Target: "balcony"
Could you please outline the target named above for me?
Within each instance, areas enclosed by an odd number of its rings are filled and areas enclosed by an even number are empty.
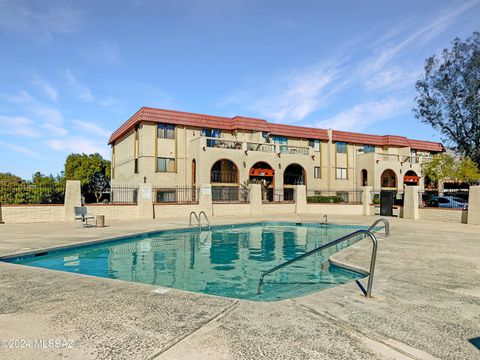
[[[257,151],[269,153],[275,153],[275,144],[263,143],[257,143],[247,142],[247,150],[250,151]]]
[[[229,149],[242,150],[244,144],[240,141],[231,140],[227,140],[219,138],[206,138],[206,147],[213,148]]]
[[[429,156],[409,156],[394,154],[380,153],[376,153],[372,152],[370,153],[360,154],[359,157],[360,158],[368,159],[369,156],[372,157],[377,164],[381,162],[393,162],[400,163],[400,165],[408,164],[415,165],[420,165],[428,161],[432,158]]]

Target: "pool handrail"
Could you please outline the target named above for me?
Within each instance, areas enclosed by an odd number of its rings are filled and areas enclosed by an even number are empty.
[[[372,253],[370,263],[370,267],[368,275],[368,279],[367,290],[365,293],[365,297],[371,297],[371,293],[373,284],[373,278],[375,267],[377,248],[378,242],[376,237],[370,230],[361,229],[339,238],[328,243],[320,246],[299,256],[295,258],[278,265],[264,272],[260,276],[257,290],[257,294],[261,295],[261,288],[264,282],[264,277],[276,271],[289,265],[305,258],[311,255],[347,240],[358,235],[362,235],[367,236],[371,239],[373,244],[372,249]]]
[[[192,215],[194,215],[197,221],[198,226],[200,222],[199,216],[198,216],[195,211],[191,211],[189,217],[189,226],[192,226]]]
[[[367,230],[372,232],[377,224],[381,222],[385,223],[384,224],[385,237],[391,236],[390,235],[390,226],[388,220],[384,219],[386,218],[381,218],[377,220],[367,229]]]
[[[203,211],[202,210],[199,214],[198,219],[199,226],[201,226],[201,215],[203,214],[204,217],[209,229],[210,229],[210,225],[211,226],[208,218],[205,212]]]

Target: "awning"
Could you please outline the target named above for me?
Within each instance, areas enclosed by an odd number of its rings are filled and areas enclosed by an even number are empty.
[[[404,176],[404,182],[413,182],[418,183],[420,179],[420,177],[418,176]]]

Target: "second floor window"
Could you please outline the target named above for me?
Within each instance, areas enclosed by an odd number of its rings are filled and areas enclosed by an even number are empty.
[[[288,144],[288,138],[279,136],[273,136],[272,139],[275,144],[286,145]]]
[[[370,153],[375,152],[375,146],[371,145],[364,145],[364,153]]]
[[[320,150],[320,140],[309,140],[309,146],[313,148],[315,152],[319,152]]]
[[[347,143],[343,142],[337,142],[336,145],[336,151],[337,153],[346,154],[347,152]]]
[[[174,172],[175,170],[175,159],[173,158],[168,158],[158,157],[157,160],[157,171],[160,172]]]
[[[336,168],[336,179],[347,179],[347,168]]]
[[[203,129],[202,130],[201,135],[207,137],[220,138],[221,134],[221,130],[217,129],[209,129],[205,128]]]
[[[157,130],[158,138],[173,139],[175,138],[175,125],[169,124],[158,124],[157,126]]]

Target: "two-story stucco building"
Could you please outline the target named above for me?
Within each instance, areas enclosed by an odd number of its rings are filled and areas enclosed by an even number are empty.
[[[236,198],[241,184],[248,180],[260,182],[268,189],[268,200],[292,199],[294,185],[305,184],[309,193],[335,192],[340,196],[349,192],[361,190],[362,186],[371,186],[376,190],[386,189],[401,190],[406,186],[415,184],[423,188],[424,182],[421,176],[421,164],[436,153],[445,151],[441,143],[408,139],[404,137],[389,135],[381,136],[270,123],[265,120],[238,116],[231,118],[143,107],[111,135],[109,143],[112,147],[112,184],[136,184],[145,182],[164,187],[194,187],[211,183],[213,198],[225,196]],[[160,198],[168,198],[168,194],[156,194]]]

